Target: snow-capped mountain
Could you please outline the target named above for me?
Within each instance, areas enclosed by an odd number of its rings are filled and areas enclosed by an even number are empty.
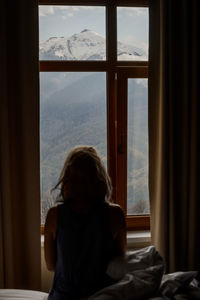
[[[47,40],[40,43],[40,59],[57,60],[106,60],[106,46],[105,38],[99,34],[95,32],[88,29],[85,29],[78,34],[74,34],[70,37],[52,37]],[[142,60],[146,59],[146,53],[141,49],[131,46],[126,45],[118,41],[118,60]]]

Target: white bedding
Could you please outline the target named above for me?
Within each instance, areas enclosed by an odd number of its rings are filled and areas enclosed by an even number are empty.
[[[47,300],[48,294],[46,293],[41,292],[37,291],[28,290],[12,289],[0,289],[0,300]]]
[[[107,272],[112,278],[116,279],[120,279],[117,283],[107,287],[101,290],[94,295],[89,298],[89,300],[128,300],[143,299],[148,297],[152,295],[159,289],[164,271],[164,262],[162,258],[156,249],[152,246],[135,251],[127,253],[124,259],[116,259],[112,261],[109,265]]]

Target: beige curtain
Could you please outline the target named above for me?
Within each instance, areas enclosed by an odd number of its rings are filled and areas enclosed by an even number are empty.
[[[0,91],[0,107],[1,111],[0,120],[1,135],[0,136],[0,288],[9,288],[40,289],[41,274],[40,241],[40,206],[39,183],[39,91],[38,68],[38,20],[37,1],[33,0],[24,0],[12,1],[2,0],[0,7],[0,21],[1,19],[0,34],[1,41],[0,52],[1,63],[0,72],[0,82],[1,86]]]
[[[149,102],[149,180],[151,211],[151,227],[152,241],[165,258],[167,271],[188,270],[200,270],[200,195],[199,188],[200,152],[198,128],[200,124],[199,111],[199,84],[198,79],[200,50],[198,45],[200,21],[200,1],[188,0],[177,1],[171,0],[151,0],[150,5],[150,25]]]

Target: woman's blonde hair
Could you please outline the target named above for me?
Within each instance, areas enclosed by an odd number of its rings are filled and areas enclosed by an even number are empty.
[[[85,172],[85,177],[89,177],[91,184],[91,197],[95,197],[94,201],[105,201],[109,202],[111,199],[112,190],[112,186],[110,178],[106,171],[103,162],[94,147],[88,146],[79,146],[72,149],[69,153],[67,157],[62,170],[57,184],[54,189],[58,188],[60,185],[60,193],[58,199],[59,202],[64,202],[68,200],[68,196],[67,199],[64,194],[64,190],[67,189],[71,190],[71,195],[77,191],[80,187],[76,185],[72,187],[71,180],[72,174],[72,170],[77,176],[79,172]]]

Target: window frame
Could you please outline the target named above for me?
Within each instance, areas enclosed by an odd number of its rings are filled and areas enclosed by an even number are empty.
[[[127,134],[126,130],[127,118],[127,104],[122,106],[120,100],[119,102],[120,97],[127,98],[124,87],[122,90],[117,82],[126,86],[127,78],[148,78],[148,61],[117,61],[117,6],[130,7],[149,7],[149,0],[72,0],[38,0],[38,7],[41,5],[69,5],[92,6],[104,6],[106,10],[106,51],[107,59],[104,61],[73,61],[39,60],[39,72],[102,72],[102,71],[106,72],[107,100],[107,150],[108,172],[111,178],[113,186],[113,202],[120,204],[122,207],[126,216],[127,230],[150,230],[150,215],[138,215],[127,216],[126,209],[126,190],[127,144]],[[123,136],[123,153],[119,153],[119,151],[121,136]],[[119,122],[119,113],[123,110],[124,112],[124,119]],[[41,224],[41,233],[44,233],[44,226]],[[120,178],[117,174],[124,174]]]

